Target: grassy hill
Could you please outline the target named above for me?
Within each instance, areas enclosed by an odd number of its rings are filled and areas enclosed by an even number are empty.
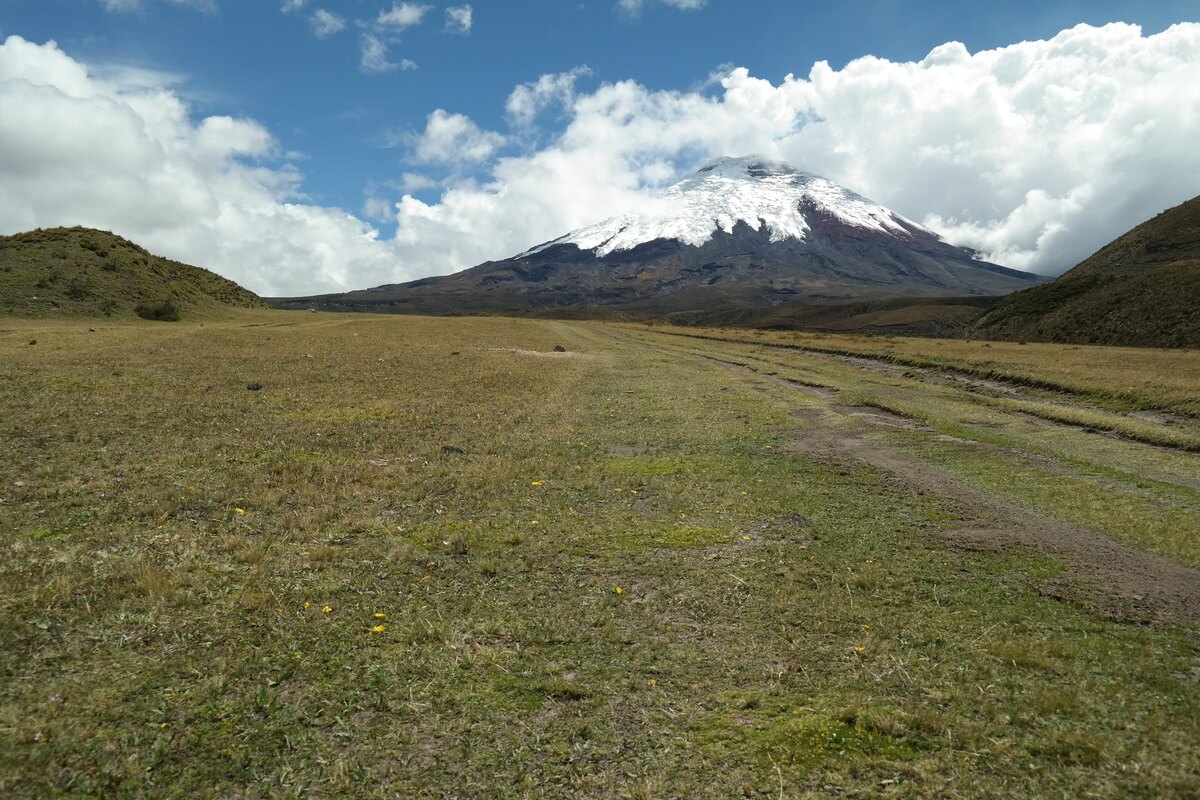
[[[1111,243],[1050,284],[1011,294],[978,320],[969,335],[981,338],[1137,346],[1200,347],[1200,196],[1160,214]]]
[[[165,320],[206,315],[226,307],[256,308],[265,307],[261,298],[236,283],[204,269],[156,256],[134,243],[112,233],[80,227],[44,229],[0,237],[0,314],[42,317],[51,316],[137,316]]]

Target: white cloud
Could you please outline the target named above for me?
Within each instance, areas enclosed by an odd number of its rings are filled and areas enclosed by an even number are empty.
[[[210,268],[265,294],[338,288],[397,278],[395,255],[367,224],[342,211],[299,203],[297,199],[301,177],[294,168],[274,161],[278,146],[266,129],[250,120],[215,117],[194,121],[186,104],[168,89],[125,86],[97,78],[51,43],[41,46],[12,35],[0,45],[0,171],[0,227],[5,233],[41,227],[78,224],[113,230],[161,254]]]
[[[697,10],[702,8],[707,4],[707,0],[660,0],[666,5],[681,10]],[[618,0],[618,6],[622,11],[635,16],[641,12],[645,4],[645,0]]]
[[[863,58],[836,72],[824,63],[815,66],[807,81],[791,81],[776,89],[822,120],[779,142],[779,154],[828,171],[855,188],[924,221],[954,241],[980,249],[994,261],[1018,268],[1058,274],[1131,226],[1200,192],[1195,176],[1200,175],[1200,118],[1193,111],[1200,106],[1200,24],[1180,25],[1146,38],[1136,26],[1116,24],[1100,28],[1078,26],[1047,41],[1023,43],[972,55],[957,42],[941,46],[919,63],[899,64]],[[753,94],[749,79],[737,78],[746,92]]]
[[[361,54],[360,67],[363,72],[369,74],[378,74],[396,70],[409,70],[416,69],[418,65],[410,59],[404,58],[397,62],[391,61],[388,50],[388,45],[382,37],[370,32],[364,32],[360,38],[360,50]]]
[[[471,31],[473,24],[473,10],[471,5],[467,4],[459,6],[450,6],[445,9],[446,22],[445,28],[448,32],[455,33],[465,34]]]
[[[428,116],[425,131],[414,138],[413,154],[416,160],[423,163],[458,166],[487,161],[505,142],[505,138],[498,133],[482,130],[469,118],[460,114],[454,114],[438,109]]]
[[[346,23],[343,18],[322,8],[315,11],[310,18],[310,23],[316,36],[320,38],[327,38],[345,29]]]
[[[124,64],[98,64],[90,67],[89,72],[93,77],[119,87],[124,90],[137,90],[164,89],[180,85],[186,81],[186,75],[152,68],[140,65]]]
[[[586,66],[579,66],[567,72],[542,75],[537,81],[520,85],[513,90],[506,102],[505,108],[510,121],[519,126],[530,125],[540,112],[551,105],[560,104],[568,107],[573,101],[575,94],[575,83],[579,77],[591,75],[591,70]]]
[[[284,13],[293,13],[303,8],[306,4],[308,0],[283,0],[281,7],[281,11]]]
[[[381,222],[389,222],[394,212],[393,203],[386,199],[373,194],[370,194],[365,197],[362,211],[362,215],[367,218]]]
[[[378,37],[369,33],[363,33],[360,39],[360,47],[361,53],[360,66],[363,71],[369,73],[379,73],[388,71],[395,68],[388,58],[387,45]]]
[[[401,183],[401,187],[404,192],[413,192],[436,187],[438,182],[427,176],[422,174],[410,172],[406,172],[402,174]]]
[[[156,0],[100,0],[101,4],[105,10],[112,12],[126,12],[139,11]],[[205,12],[211,13],[218,10],[217,0],[165,0],[168,4],[180,6],[189,6]]]
[[[1057,275],[1133,225],[1200,192],[1200,114],[1200,24],[1182,24],[1148,37],[1135,26],[1115,24],[1099,28],[1080,26],[1048,39],[972,54],[956,43],[942,45],[920,62],[899,63],[866,56],[836,71],[822,61],[804,78],[789,76],[777,85],[734,68],[721,77],[717,96],[649,90],[632,82],[610,84],[571,100],[569,125],[549,146],[528,156],[499,159],[488,183],[451,185],[437,204],[404,197],[399,207],[400,243],[427,248],[430,266],[445,270],[503,256],[643,203],[652,192],[709,156],[762,152],[832,178],[1009,266]],[[435,254],[464,249],[468,231],[482,247],[453,264]],[[512,111],[530,106],[517,94]]]
[[[591,92],[558,91],[562,80],[530,83],[510,110],[515,125],[536,117],[541,99],[562,103],[568,122],[539,149],[517,156],[505,151],[502,134],[483,130],[468,117],[437,110],[408,142],[415,163],[452,167],[435,202],[371,192],[369,213],[390,212],[397,224],[395,239],[382,240],[362,218],[302,201],[300,172],[279,158],[280,147],[260,124],[226,117],[197,120],[169,85],[148,86],[97,77],[52,44],[36,45],[12,36],[0,48],[0,227],[7,233],[42,226],[81,224],[112,229],[162,254],[212,268],[263,293],[296,294],[371,286],[451,271],[512,254],[613,214],[647,207],[654,192],[711,156],[760,152],[832,178],[1011,266],[1059,272],[1142,220],[1197,193],[1200,155],[1200,24],[1182,24],[1150,37],[1135,27],[1116,24],[1101,28],[1077,27],[1048,40],[971,54],[955,43],[939,46],[923,61],[899,63],[866,56],[837,71],[823,62],[775,84],[732,68],[703,92],[653,91],[631,81],[606,84]],[[395,192],[435,189],[430,177],[409,172]]]
[[[402,30],[420,24],[426,13],[433,7],[428,5],[404,2],[394,3],[392,9],[380,13],[377,18],[376,24],[382,27],[398,30]]]

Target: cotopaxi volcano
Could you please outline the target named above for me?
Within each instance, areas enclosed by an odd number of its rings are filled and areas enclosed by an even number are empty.
[[[1040,277],[979,260],[973,251],[946,243],[935,233],[827,179],[801,171],[785,163],[753,156],[718,159],[661,193],[648,211],[623,215],[572,232],[506,260],[489,262],[455,274],[340,294],[273,301],[280,307],[418,313],[489,313],[607,309],[656,314],[772,307],[782,304],[821,305],[883,298],[1000,295],[1040,283]]]

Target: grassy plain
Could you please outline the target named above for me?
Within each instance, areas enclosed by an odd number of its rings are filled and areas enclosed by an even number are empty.
[[[486,797],[1190,797],[1200,793],[1200,642],[1191,567],[1200,566],[1200,466],[1189,448],[1198,353],[1180,353],[1157,385],[1110,350],[1098,394],[1075,350],[991,346],[986,383],[964,370],[768,347],[766,342],[687,339],[650,329],[594,323],[245,312],[229,320],[174,324],[0,320],[0,795]],[[1026,412],[1036,402],[1143,424],[1163,447]],[[876,346],[909,359],[970,361],[961,342],[923,345],[824,336],[819,344],[848,352]],[[1123,548],[1112,564],[1066,541]]]
[[[1082,345],[812,333],[788,331],[733,331],[718,329],[675,331],[687,337],[882,360],[899,366],[928,367],[982,380],[993,379],[1039,393],[1042,398],[1057,400],[1075,398],[1095,408],[1123,412],[1165,412],[1200,420],[1200,352],[1184,349],[1125,348]],[[1187,420],[1181,420],[1191,435],[1200,434]]]

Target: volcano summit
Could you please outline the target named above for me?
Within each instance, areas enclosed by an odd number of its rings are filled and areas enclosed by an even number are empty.
[[[770,308],[782,304],[807,306],[899,298],[1001,295],[1041,283],[1040,277],[978,260],[973,251],[948,244],[935,233],[827,179],[800,171],[785,163],[753,156],[718,159],[661,193],[645,212],[619,216],[572,232],[506,260],[486,263],[451,275],[333,295],[275,301],[279,307],[414,313],[498,313],[603,309],[652,314]]]

